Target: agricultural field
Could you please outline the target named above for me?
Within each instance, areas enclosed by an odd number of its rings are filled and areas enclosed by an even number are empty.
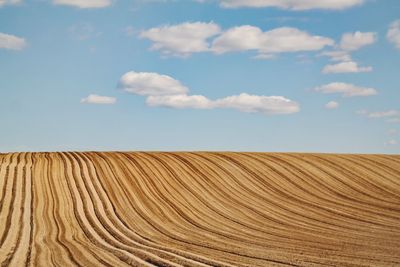
[[[400,266],[400,156],[376,155],[355,155],[276,153],[156,152],[109,152],[105,153],[95,152],[67,153],[20,153],[0,154],[0,266]]]

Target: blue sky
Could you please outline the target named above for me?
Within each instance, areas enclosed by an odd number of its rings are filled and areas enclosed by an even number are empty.
[[[400,2],[396,0],[329,0],[317,1],[295,0],[228,0],[202,1],[180,0],[171,1],[117,0],[0,0],[0,112],[1,128],[0,151],[121,150],[203,150],[368,153],[400,153]]]

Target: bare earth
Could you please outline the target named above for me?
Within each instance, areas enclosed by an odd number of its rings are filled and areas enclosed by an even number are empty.
[[[400,156],[373,155],[290,154],[266,153],[89,153],[26,153],[0,154],[0,266],[277,266],[400,266]]]

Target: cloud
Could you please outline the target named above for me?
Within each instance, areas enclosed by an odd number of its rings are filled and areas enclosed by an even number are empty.
[[[329,51],[325,51],[319,54],[321,56],[326,56],[330,57],[332,61],[352,61],[350,52],[357,50],[363,47],[371,44],[375,42],[377,38],[376,33],[372,32],[363,32],[357,31],[353,33],[346,33],[342,35],[341,40],[339,45],[335,47],[335,50]]]
[[[366,116],[367,118],[374,119],[384,119],[387,121],[385,122],[394,123],[400,123],[400,110],[391,109],[393,110],[378,111],[370,112],[366,110],[361,110],[357,112],[360,115]]]
[[[82,98],[80,102],[82,103],[89,104],[115,104],[117,100],[116,99],[115,97],[102,96],[94,94],[91,94],[85,98]]]
[[[367,67],[359,67],[357,63],[352,61],[345,61],[347,62],[342,62],[335,64],[327,65],[323,68],[322,73],[351,73],[368,72],[372,71],[373,68],[371,66]]]
[[[186,108],[203,109],[209,109],[213,108],[213,104],[211,100],[201,95],[191,95],[182,94],[178,95],[174,95],[154,96],[149,96],[146,101],[148,105],[153,107],[157,106],[161,106],[180,109]]]
[[[359,49],[364,46],[372,44],[376,41],[376,33],[372,32],[364,32],[356,31],[358,32],[351,33],[347,33],[343,34],[341,40],[340,44],[340,48],[346,51],[354,51]]]
[[[384,143],[385,146],[395,146],[399,144],[399,142],[397,140],[393,139],[390,140]]]
[[[285,27],[278,28],[268,31],[263,32],[260,28],[248,25],[230,28],[213,41],[212,50],[217,54],[236,51],[256,50],[261,54],[266,54],[287,52],[310,51],[320,50],[326,46],[333,45],[334,41],[328,38],[320,36],[313,36],[308,33],[295,28]]]
[[[27,44],[24,38],[21,38],[16,36],[3,33],[0,33],[0,48],[12,50],[22,50]]]
[[[193,109],[211,109],[224,108],[235,109],[242,112],[257,113],[262,113],[267,115],[278,114],[289,114],[298,112],[300,109],[299,104],[282,96],[266,96],[252,95],[245,93],[239,95],[235,95],[213,100],[201,95],[189,95],[189,89],[185,87],[178,81],[166,75],[162,75],[155,73],[151,73],[135,72],[131,71],[122,76],[120,82],[120,86],[126,91],[140,95],[147,95],[146,104],[152,107],[164,107],[180,109],[192,108]]]
[[[151,40],[154,43],[151,47],[152,50],[160,50],[165,55],[186,56],[192,53],[209,51],[209,43],[206,41],[213,36],[217,35],[221,30],[219,26],[211,21],[210,23],[198,22],[190,23],[184,23],[170,26],[170,25],[159,27],[149,29],[140,33],[140,37]]]
[[[334,51],[325,51],[319,54],[318,56],[326,56],[330,57],[331,61],[336,61],[334,62],[343,61],[352,61],[351,56],[348,51],[336,50],[332,50]]]
[[[395,20],[397,21],[392,22],[387,33],[387,36],[386,36],[389,41],[394,44],[396,48],[400,49],[400,20]]]
[[[385,111],[371,112],[367,113],[367,117],[372,118],[382,118],[389,117],[400,116],[400,112],[397,110],[387,110],[389,111]]]
[[[394,129],[392,129],[388,131],[387,134],[390,135],[397,135],[398,134],[398,130]]]
[[[10,5],[17,4],[21,2],[21,0],[0,0],[0,7],[2,7],[4,5]]]
[[[334,101],[332,101],[328,102],[325,106],[325,108],[330,109],[335,109],[339,107],[339,103]]]
[[[215,106],[219,108],[230,108],[238,110],[242,112],[255,113],[262,113],[267,115],[274,114],[289,114],[299,112],[300,109],[298,103],[281,96],[267,96],[251,95],[246,93],[242,93],[239,95],[229,96],[215,101]]]
[[[369,88],[356,86],[352,84],[337,82],[333,82],[335,83],[331,83],[314,88],[315,92],[320,92],[326,94],[330,94],[337,93],[342,94],[343,97],[366,96],[377,95],[377,91],[373,88]]]
[[[326,46],[330,46],[335,43],[332,39],[320,36],[313,35],[295,28],[283,27],[264,32],[259,28],[254,26],[246,25],[231,28],[221,33],[221,29],[219,25],[212,23],[194,22],[196,23],[184,23],[176,25],[153,28],[140,33],[140,37],[151,40],[153,43],[151,47],[152,50],[159,50],[164,56],[188,56],[193,53],[206,52],[212,52],[219,54],[228,52],[253,50],[258,51],[260,57],[271,57],[270,54],[288,52],[311,51],[320,50]]]
[[[257,8],[274,7],[284,9],[298,10],[321,9],[332,9],[337,10],[349,8],[361,4],[365,1],[361,0],[320,0],[316,1],[310,0],[220,0],[220,5],[225,8],[233,8],[246,7]]]
[[[119,83],[119,87],[125,91],[128,92],[140,95],[154,96],[167,95],[183,95],[188,92],[188,88],[181,84],[180,81],[176,80],[171,77],[166,75],[161,75],[156,73],[140,72],[136,72],[132,71],[127,73],[122,76]]]
[[[109,6],[112,4],[112,0],[53,0],[53,3],[57,5],[66,5],[84,9],[89,8],[104,8]]]

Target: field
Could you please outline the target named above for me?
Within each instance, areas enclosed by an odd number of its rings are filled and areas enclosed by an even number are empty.
[[[400,156],[376,155],[291,154],[268,153],[146,153],[142,152],[132,153],[20,153],[0,154],[0,266],[328,266],[400,266]]]

